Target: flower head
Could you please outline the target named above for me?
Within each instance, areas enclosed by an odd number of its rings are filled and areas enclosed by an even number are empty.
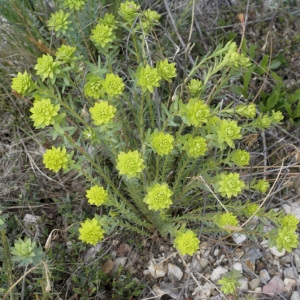
[[[257,204],[253,203],[249,205],[245,208],[245,216],[249,218],[250,217],[257,211],[257,213],[259,212],[258,208],[260,207]]]
[[[272,110],[272,116],[271,114],[272,121],[275,123],[279,123],[280,125],[280,120],[281,122],[284,118],[284,117],[281,111],[276,111]]]
[[[60,73],[59,67],[60,63],[58,62],[54,62],[52,56],[51,57],[48,53],[47,55],[41,55],[43,56],[37,59],[37,64],[36,64],[34,69],[38,72],[35,73],[40,76],[41,76],[43,82],[48,76],[51,79],[53,79],[53,83],[54,83],[56,75]]]
[[[159,87],[160,85],[159,80],[160,82],[161,78],[156,68],[153,68],[148,65],[145,66],[147,67],[139,67],[137,71],[136,76],[138,80],[137,84],[142,88],[143,92],[145,92],[147,90],[149,90],[152,94],[154,90],[154,87]]]
[[[157,130],[151,134],[150,139],[150,143],[153,150],[159,155],[166,155],[170,153],[172,151],[173,147],[173,143],[174,139],[172,135],[163,133],[162,131],[158,132]]]
[[[199,95],[203,86],[203,82],[201,80],[195,79],[191,79],[187,87],[188,87],[188,89],[191,95],[194,97]]]
[[[171,191],[166,183],[162,184],[160,184],[156,183],[155,185],[147,189],[147,194],[143,201],[147,204],[149,205],[149,209],[151,210],[155,210],[155,211],[169,208],[172,203],[171,199],[169,198],[172,196],[173,192]]]
[[[129,179],[133,177],[138,177],[138,174],[141,173],[144,168],[145,168],[144,163],[144,159],[141,158],[141,154],[136,150],[134,151],[130,151],[126,153],[124,152],[120,152],[119,156],[118,154],[116,169],[119,170],[119,174],[122,175],[126,175]]]
[[[185,116],[185,120],[184,120],[188,126],[192,125],[196,127],[200,127],[202,124],[207,122],[210,115],[210,110],[207,104],[205,104],[203,100],[199,100],[196,98],[191,98],[187,104],[185,105],[183,113]]]
[[[169,82],[171,82],[171,78],[176,77],[177,75],[175,65],[175,63],[169,63],[167,59],[165,59],[165,60],[157,62],[157,66],[156,66],[158,73],[161,77],[163,79]]]
[[[81,9],[85,4],[85,0],[63,0],[64,7],[68,7],[70,10],[74,10],[73,9],[77,11]]]
[[[102,85],[103,79],[98,76],[91,74],[87,76],[87,82],[84,87],[84,95],[87,97],[91,97],[95,99],[100,99],[103,93],[102,90]]]
[[[45,165],[45,167],[55,172],[58,172],[61,168],[66,169],[67,169],[70,162],[72,162],[71,158],[71,155],[66,153],[66,148],[64,147],[63,146],[61,150],[60,147],[56,148],[52,146],[52,149],[47,149],[43,156],[43,162]]]
[[[31,92],[34,87],[34,83],[31,78],[31,75],[29,74],[25,71],[23,74],[19,72],[18,73],[16,78],[15,76],[12,80],[12,83],[11,88],[17,92],[21,95],[24,96]]]
[[[220,192],[223,197],[227,197],[230,198],[233,196],[237,196],[242,190],[245,185],[243,181],[239,179],[239,174],[237,173],[233,173],[227,174],[221,173],[220,176],[221,180],[218,183],[220,187],[219,188],[218,192]]]
[[[285,215],[287,216],[282,217],[279,221],[282,226],[283,227],[284,227],[295,230],[297,229],[297,224],[298,226],[299,220],[295,217],[297,216],[290,214]]]
[[[107,74],[105,79],[103,80],[102,85],[102,90],[110,96],[114,96],[121,95],[123,90],[124,90],[124,84],[121,78],[117,75],[111,74]]]
[[[242,167],[243,166],[249,165],[250,155],[247,151],[239,149],[234,151],[230,154],[230,159],[238,166]]]
[[[143,29],[147,32],[154,26],[159,24],[159,20],[160,16],[157,12],[149,9],[145,10],[147,11],[143,11],[142,25]]]
[[[186,232],[179,234],[175,240],[174,239],[174,244],[176,248],[180,253],[182,255],[189,254],[187,255],[192,255],[199,249],[199,245],[200,241],[196,236],[196,235],[193,231],[189,230],[186,231]]]
[[[113,33],[113,28],[109,27],[108,25],[102,24],[97,24],[95,28],[92,30],[92,34],[90,38],[90,39],[94,44],[97,47],[105,48],[109,44],[115,39],[115,35]]]
[[[235,108],[235,112],[241,116],[247,118],[251,119],[255,118],[256,114],[256,106],[255,104],[251,104],[247,105],[241,104],[243,105],[239,105]]]
[[[264,114],[266,115],[261,115],[255,120],[255,124],[256,124],[258,128],[263,130],[264,129],[270,128],[272,122],[272,118],[267,115],[269,114]]]
[[[106,25],[113,29],[116,29],[117,28],[116,23],[117,25],[117,21],[115,19],[114,15],[109,13],[106,13],[103,18],[99,18],[98,23],[101,24]]]
[[[260,179],[255,185],[251,186],[253,188],[258,191],[262,193],[266,193],[267,189],[268,191],[269,186],[269,182],[264,179]]]
[[[88,202],[91,204],[96,204],[94,205],[99,206],[101,205],[107,200],[108,196],[108,194],[106,190],[102,187],[97,186],[93,186],[88,190],[86,192],[86,197],[88,198]]]
[[[89,109],[90,113],[91,113],[91,117],[93,120],[95,125],[107,124],[108,123],[113,119],[115,115],[116,109],[114,106],[110,105],[109,105],[107,101],[102,101],[95,103],[95,105]]]
[[[56,12],[51,14],[51,18],[48,21],[48,27],[56,32],[58,37],[61,34],[65,34],[68,29],[68,25],[72,22],[68,21],[69,14],[71,13],[66,13],[62,10],[60,8],[60,10]]]
[[[55,123],[54,117],[59,114],[58,113],[60,106],[58,105],[53,105],[51,101],[51,99],[47,98],[44,99],[35,101],[32,108],[31,107],[30,112],[33,114],[29,117],[34,121],[34,126],[37,127],[44,128],[44,127]]]
[[[232,148],[234,148],[234,143],[233,141],[237,139],[239,139],[243,136],[240,133],[241,127],[238,126],[236,121],[230,120],[220,120],[219,124],[219,128],[218,126],[217,131],[218,141],[221,145],[224,141],[225,142]]]
[[[104,231],[99,221],[95,218],[91,219],[86,219],[84,222],[80,223],[81,227],[79,229],[79,240],[81,240],[89,244],[95,245],[103,239],[104,235]]]
[[[239,281],[242,277],[242,275],[239,271],[235,270],[233,270],[224,275],[222,277],[218,282],[219,285],[221,285],[221,291],[225,294],[233,294],[241,284]]]
[[[196,158],[203,155],[207,150],[207,144],[205,139],[201,137],[197,137],[193,138],[192,135],[188,134],[189,135],[186,135],[184,139],[185,141],[182,149],[186,151],[187,156],[190,157]]]
[[[62,45],[61,47],[57,49],[56,56],[59,60],[65,63],[69,63],[75,60],[76,60],[76,58],[74,54],[76,50],[76,47],[72,47],[67,45]]]
[[[120,16],[124,18],[127,22],[131,24],[135,19],[135,18],[141,14],[137,13],[140,8],[140,6],[136,4],[132,1],[126,1],[126,2],[121,4],[118,12]]]
[[[226,213],[221,214],[215,221],[219,227],[227,231],[228,232],[235,231],[235,229],[238,225],[238,221],[236,217],[236,216],[233,215],[233,213],[226,212]]]
[[[276,248],[280,251],[282,251],[283,247],[286,251],[291,252],[292,252],[292,248],[297,248],[298,244],[298,236],[295,232],[295,229],[291,229],[287,227],[283,227],[283,228],[278,229],[278,232],[276,242]]]

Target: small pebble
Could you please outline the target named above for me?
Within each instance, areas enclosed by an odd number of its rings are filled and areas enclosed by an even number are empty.
[[[228,272],[229,271],[225,268],[221,266],[218,266],[218,267],[214,269],[210,277],[212,281],[214,281],[220,279],[222,275]]]
[[[259,274],[260,281],[265,284],[271,279],[269,274],[267,270],[265,269],[264,269],[260,271]]]
[[[233,269],[234,269],[240,272],[241,274],[243,270],[242,264],[238,262],[237,262],[233,264]]]
[[[237,281],[241,284],[240,285],[238,289],[243,291],[248,290],[248,279],[244,277],[239,280]]]
[[[232,238],[237,245],[238,243],[238,245],[243,243],[247,238],[246,235],[239,233],[233,233],[232,236]]]
[[[284,277],[289,278],[297,278],[297,274],[296,269],[292,267],[287,267],[289,268],[285,268],[284,271]]]
[[[168,263],[168,276],[171,281],[176,281],[177,279],[177,281],[181,280],[181,279],[183,275],[183,273],[179,267],[171,263]]]
[[[284,248],[281,252],[279,251],[278,250],[275,246],[270,248],[269,248],[272,254],[276,256],[277,257],[282,257],[286,254],[286,250]]]
[[[299,291],[294,291],[292,294],[291,298],[289,299],[292,300],[300,300],[300,296],[298,292]]]
[[[253,290],[254,290],[259,286],[260,282],[260,278],[256,278],[252,279],[249,283],[250,289]]]
[[[287,292],[291,292],[296,284],[296,280],[291,278],[285,278],[284,281],[284,287],[285,285],[284,290]]]

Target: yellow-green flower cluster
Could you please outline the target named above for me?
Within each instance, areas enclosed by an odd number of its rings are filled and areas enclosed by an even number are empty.
[[[153,150],[159,155],[166,155],[168,154],[172,151],[173,147],[173,143],[174,139],[172,135],[163,133],[162,131],[158,132],[157,130],[151,134],[150,139],[150,143]]]
[[[87,82],[84,87],[84,95],[87,97],[91,97],[95,99],[100,99],[103,94],[102,89],[102,83],[103,79],[97,75],[91,74],[87,76]]]
[[[152,27],[159,24],[159,21],[160,15],[155,11],[149,9],[145,11],[143,11],[142,16],[143,17],[141,23],[142,23],[142,27],[145,32],[146,32],[150,31]]]
[[[292,229],[295,230],[297,229],[297,224],[298,226],[299,220],[294,216],[296,215],[288,214],[287,214],[279,220],[280,223],[282,227],[286,227],[292,230]]]
[[[85,0],[63,0],[63,5],[64,7],[68,7],[70,10],[74,10],[73,9],[77,11],[81,9],[85,4]]]
[[[217,129],[217,131],[218,143],[221,144],[225,142],[232,148],[234,148],[234,140],[242,138],[242,137],[241,133],[240,135],[241,127],[238,126],[236,121],[232,120],[220,120],[219,122],[219,126]]]
[[[236,216],[233,215],[233,213],[225,212],[227,213],[223,213],[216,218],[215,221],[218,226],[226,231],[230,233],[230,232],[235,231],[235,229],[238,225],[238,221],[236,217]]]
[[[104,231],[99,221],[95,218],[91,219],[86,219],[84,222],[80,223],[81,227],[79,229],[79,240],[80,240],[89,244],[95,245],[103,239],[104,235]]]
[[[132,24],[133,22],[140,14],[139,12],[140,6],[136,4],[132,1],[126,1],[126,2],[121,4],[118,12],[120,16],[124,18],[129,24]]]
[[[236,165],[241,167],[244,166],[249,165],[250,155],[247,151],[239,149],[232,152],[231,152],[230,156],[230,160],[234,162]]]
[[[47,149],[43,156],[43,162],[45,165],[45,167],[55,172],[58,172],[61,168],[64,169],[68,169],[68,165],[72,162],[71,158],[71,155],[66,153],[66,148],[64,147],[63,146],[61,150],[60,147],[56,148],[52,145],[52,149]]]
[[[187,254],[192,256],[199,248],[199,246],[200,240],[199,240],[194,232],[190,230],[187,230],[187,231],[178,235],[174,241],[174,245],[181,255],[183,255]]]
[[[109,105],[107,101],[101,101],[96,103],[95,104],[95,105],[89,109],[90,113],[91,113],[91,117],[93,120],[95,125],[100,125],[110,123],[112,119],[113,119],[115,115],[116,109],[114,106],[110,105]]]
[[[220,192],[223,197],[226,197],[231,198],[232,196],[236,196],[241,192],[245,185],[243,181],[239,179],[239,174],[237,173],[231,173],[227,174],[221,173],[220,176],[220,180],[218,183],[219,187],[218,192]]]
[[[160,85],[161,76],[159,74],[157,68],[150,67],[149,65],[146,65],[146,67],[139,67],[136,74],[137,80],[138,78],[137,84],[141,87],[143,92],[147,91],[148,89],[152,94],[154,90],[154,87],[159,87]]]
[[[271,114],[272,122],[277,123],[279,123],[280,125],[280,123],[284,118],[284,117],[281,111],[276,111],[272,110],[272,116]]]
[[[177,73],[176,72],[175,63],[169,63],[167,59],[166,59],[162,61],[158,61],[156,66],[159,76],[163,79],[169,82],[171,82],[171,78],[176,77]]]
[[[252,104],[246,105],[243,104],[241,105],[236,106],[235,111],[238,114],[243,117],[248,118],[246,119],[251,119],[255,118],[256,114],[256,108],[255,104]]]
[[[251,203],[253,204],[250,204],[246,207],[244,211],[245,215],[245,216],[249,218],[250,217],[257,211],[257,213],[259,213],[259,209],[258,211],[259,206],[255,203]]]
[[[195,97],[199,95],[203,86],[203,82],[201,80],[195,79],[191,79],[187,87],[188,87],[188,90],[191,95],[191,96]]]
[[[117,21],[115,19],[114,15],[110,14],[111,13],[106,13],[103,18],[99,18],[98,23],[109,26],[110,28],[115,29],[117,28],[116,23],[117,25]]]
[[[276,243],[276,248],[280,251],[282,251],[284,249],[289,252],[292,252],[292,248],[297,248],[298,244],[298,236],[295,232],[295,229],[293,228],[291,229],[287,227],[283,227],[278,229]]]
[[[36,64],[34,69],[38,72],[35,73],[40,76],[42,79],[43,82],[48,76],[52,81],[50,82],[54,83],[55,81],[56,75],[60,73],[60,71],[59,67],[60,63],[58,62],[54,62],[52,56],[51,57],[48,53],[47,55],[41,55],[43,56],[37,59],[37,64]]]
[[[145,167],[144,163],[144,159],[142,158],[140,153],[136,150],[134,151],[130,151],[126,153],[124,152],[120,152],[118,156],[117,161],[116,169],[119,170],[119,175],[124,175],[129,179],[134,177],[138,177],[139,173],[143,172],[142,171]]]
[[[108,198],[108,194],[106,190],[102,187],[97,186],[93,186],[88,190],[86,192],[86,197],[88,198],[88,202],[97,206],[99,206],[106,202]]]
[[[54,30],[57,34],[57,36],[60,36],[61,34],[65,34],[68,29],[68,25],[72,22],[68,20],[70,13],[67,13],[60,9],[60,10],[56,12],[51,14],[51,18],[48,21],[48,27],[52,30]]]
[[[187,156],[190,157],[196,158],[200,156],[204,155],[207,150],[207,144],[205,139],[201,137],[197,137],[193,138],[193,136],[189,134],[183,137],[184,142],[183,147],[182,149],[186,151]]]
[[[199,100],[196,98],[191,98],[188,103],[184,106],[182,111],[183,117],[183,121],[189,126],[194,125],[192,126],[199,127],[208,121],[210,114],[210,110],[207,104],[205,104],[203,100]]]
[[[235,293],[237,289],[241,284],[239,281],[242,277],[242,275],[239,271],[235,270],[233,270],[224,275],[222,277],[218,282],[219,285],[221,285],[221,290],[224,294],[228,295],[229,294],[233,294]]]
[[[264,130],[262,129],[266,129],[270,128],[272,122],[272,118],[267,114],[263,114],[265,115],[260,115],[254,122],[254,123],[258,128]]]
[[[143,201],[147,204],[148,204],[150,210],[154,210],[156,211],[169,208],[172,203],[171,198],[173,192],[171,191],[166,183],[160,184],[157,183],[151,187],[147,188],[147,194]]]
[[[62,45],[61,47],[57,49],[56,55],[57,59],[63,62],[64,63],[69,63],[75,60],[76,60],[76,58],[74,54],[76,50],[76,47],[72,47],[67,45]]]
[[[51,99],[47,98],[44,99],[35,101],[32,108],[31,107],[30,112],[33,114],[29,117],[34,121],[34,127],[44,128],[44,127],[55,123],[54,117],[59,114],[58,113],[60,106],[58,105],[53,105],[51,101]]]
[[[124,90],[124,84],[122,80],[118,75],[112,74],[106,74],[106,78],[102,81],[102,90],[109,96],[114,96],[121,95],[123,90]]]
[[[98,23],[94,29],[92,29],[92,34],[90,38],[90,39],[94,44],[96,47],[105,48],[109,46],[112,41],[116,38],[113,32],[113,28],[107,25],[103,24],[100,23],[99,25]]]
[[[237,51],[237,46],[235,42],[230,42],[224,47],[228,47],[228,51],[225,55],[221,63],[220,62],[220,67],[228,66],[239,67],[247,67],[251,66],[250,60],[243,54],[239,54]]]
[[[21,95],[24,96],[31,92],[32,91],[34,87],[34,83],[31,78],[31,75],[29,74],[25,71],[23,74],[19,72],[18,71],[17,77],[13,78],[11,88]]]
[[[264,179],[260,179],[256,184],[251,186],[253,188],[258,191],[262,193],[266,193],[267,189],[268,191],[269,186],[269,182]]]

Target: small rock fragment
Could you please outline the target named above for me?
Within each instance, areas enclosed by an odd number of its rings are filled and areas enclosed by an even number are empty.
[[[244,260],[247,260],[248,259],[252,261],[253,262],[254,262],[258,259],[262,257],[262,253],[261,253],[260,249],[254,248],[252,248],[246,252],[243,257]]]
[[[284,290],[289,293],[291,292],[296,284],[296,280],[291,278],[285,278],[284,281]]]
[[[265,284],[271,279],[269,274],[267,270],[265,269],[264,269],[260,271],[259,274],[260,281]]]
[[[218,267],[214,269],[211,275],[211,280],[214,281],[220,279],[222,275],[228,272],[229,271],[225,268],[221,266],[218,266]]]
[[[259,286],[260,282],[260,278],[256,278],[252,279],[249,283],[250,289],[253,290],[254,290]]]
[[[200,253],[202,257],[207,257],[209,254],[211,250],[211,245],[207,242],[206,241],[201,243],[200,244]]]
[[[292,294],[291,298],[289,299],[292,300],[300,300],[300,296],[298,292],[299,291],[294,291]]]
[[[287,278],[297,278],[297,274],[296,269],[292,267],[287,267],[289,268],[285,268],[284,271],[284,277]]]
[[[284,283],[282,279],[278,276],[276,274],[263,288],[263,293],[272,294],[272,295],[277,294],[283,293],[282,292],[284,288]]]
[[[239,233],[233,233],[232,236],[232,238],[237,245],[238,243],[238,245],[243,243],[247,238],[246,235]]]
[[[248,290],[248,279],[245,277],[242,278],[237,281],[241,284],[240,285],[238,288],[238,289],[243,291]]]
[[[155,278],[157,278],[165,276],[166,272],[166,267],[164,263],[157,263],[153,260],[155,259],[151,259],[149,264],[148,269],[151,275]]]
[[[269,248],[272,254],[276,256],[277,257],[282,257],[286,254],[286,250],[284,248],[281,252],[274,246],[270,248]]]
[[[179,299],[180,290],[177,285],[175,288],[174,285],[163,281],[160,284],[161,289],[173,299],[177,300],[178,299]]]
[[[178,281],[182,278],[183,274],[183,273],[179,267],[171,263],[168,263],[168,276],[171,281]]]
[[[241,274],[243,270],[242,264],[239,262],[237,262],[233,264],[233,269],[234,269],[240,272]]]

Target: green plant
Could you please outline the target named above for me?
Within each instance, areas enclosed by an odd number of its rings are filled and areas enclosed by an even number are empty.
[[[84,54],[79,46],[74,45],[73,31],[61,32],[61,27],[53,23],[56,19],[52,17],[51,27],[72,46],[63,45],[58,48],[55,57],[44,55],[39,58],[35,68],[37,76],[33,83],[25,72],[13,79],[12,87],[18,93],[33,100],[32,117],[35,128],[43,128],[60,147],[47,150],[44,155],[45,167],[55,172],[74,170],[86,178],[87,194],[90,203],[104,206],[104,215],[95,214],[94,218],[81,223],[79,230],[81,240],[94,245],[117,226],[148,236],[157,231],[165,238],[170,235],[179,251],[191,255],[198,249],[199,241],[191,229],[184,230],[192,222],[204,222],[203,234],[224,229],[228,233],[243,230],[237,217],[239,206],[243,218],[242,207],[238,200],[230,199],[239,197],[246,186],[240,174],[243,166],[249,164],[249,153],[243,149],[236,149],[238,141],[249,132],[256,132],[280,123],[282,116],[280,112],[256,116],[255,104],[240,104],[228,103],[223,107],[218,99],[230,80],[241,76],[245,67],[251,67],[250,61],[244,54],[239,52],[236,44],[231,41],[200,59],[187,71],[187,76],[181,78],[174,62],[169,62],[159,41],[149,48],[147,40],[155,31],[155,27],[158,23],[158,13],[144,12],[133,2],[128,1],[121,4],[117,15],[104,14],[89,32],[90,40],[94,43],[84,51],[92,56],[90,62]],[[209,199],[209,207],[205,215],[200,216],[204,196]],[[152,52],[155,48],[161,58],[154,63]],[[193,236],[194,242],[190,245],[186,244],[184,236]],[[120,47],[127,47],[126,57],[119,52]],[[98,187],[99,195],[92,195],[92,187]],[[193,79],[200,71],[203,75],[200,81]],[[220,171],[229,167],[235,167],[235,172]],[[276,217],[272,212],[264,215],[272,220]],[[124,36],[131,40],[123,45]],[[70,13],[69,22],[76,22]],[[261,228],[256,227],[260,234],[264,235]],[[79,9],[76,14],[85,13]],[[123,61],[127,61],[125,70]],[[234,206],[234,213],[229,211]],[[262,187],[256,188],[265,191]]]
[[[225,293],[226,295],[231,294],[236,294],[237,296],[237,290],[240,285],[239,281],[242,277],[242,275],[239,271],[235,270],[233,270],[223,275],[221,279],[218,282],[219,285],[221,285],[221,291]]]

